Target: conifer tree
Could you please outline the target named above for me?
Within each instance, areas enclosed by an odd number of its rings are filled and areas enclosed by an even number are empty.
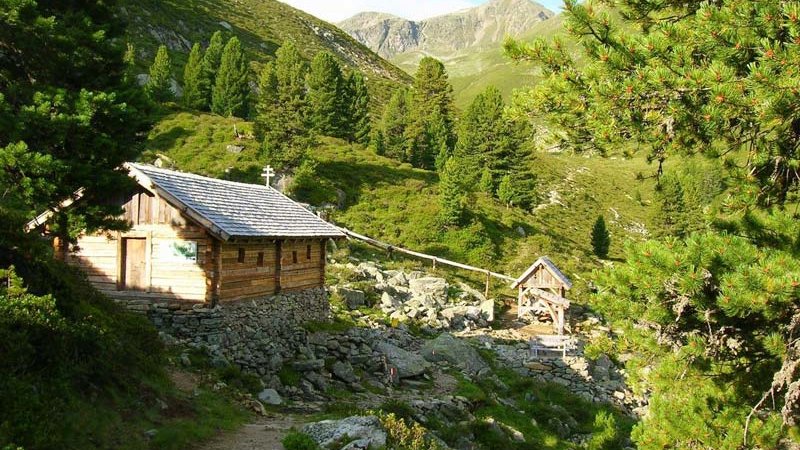
[[[621,0],[614,2],[616,12],[604,11],[591,2],[566,1],[564,14],[570,33],[583,43],[580,65],[561,42],[524,44],[509,40],[505,49],[513,58],[538,62],[544,71],[543,82],[519,99],[528,114],[548,124],[562,147],[602,153],[635,142],[662,171],[666,160],[696,154],[724,160],[731,188],[717,223],[739,236],[718,231],[632,245],[626,251],[626,263],[602,273],[595,305],[626,337],[615,342],[619,351],[627,353],[629,370],[638,371],[646,364],[649,371],[639,387],[651,392],[649,412],[631,433],[638,448],[776,448],[785,436],[785,428],[797,425],[800,411],[797,367],[800,362],[800,345],[796,339],[800,317],[796,281],[800,275],[796,219],[787,213],[786,205],[795,202],[800,188],[800,113],[794,107],[800,100],[800,76],[796,39],[800,32],[800,7],[794,2],[775,0],[748,2],[733,0],[702,2]]]
[[[591,235],[591,242],[594,254],[601,259],[607,258],[611,241],[610,235],[605,223],[604,217],[600,215],[595,222]]]
[[[287,41],[276,51],[276,60],[266,65],[259,79],[259,96],[256,105],[257,115],[254,126],[255,137],[260,140],[268,162],[278,168],[287,169],[298,167],[315,141],[315,136],[311,130],[305,80],[309,67],[293,43]]]
[[[220,67],[217,74],[212,94],[211,109],[213,113],[225,116],[247,117],[249,95],[250,91],[248,76],[248,66],[245,56],[238,38],[232,37],[224,47]]]
[[[203,66],[202,68],[203,54],[200,45],[196,42],[190,51],[187,62],[184,68],[183,79],[183,96],[181,100],[185,107],[198,110],[202,110],[208,107],[208,99],[206,96],[207,88],[204,84],[207,81],[203,74]]]
[[[202,63],[202,75],[203,81],[199,84],[203,89],[203,96],[206,100],[205,106],[204,110],[210,110],[212,90],[216,83],[217,72],[220,66],[223,52],[225,44],[222,32],[217,30],[211,37],[208,48],[204,52]]]
[[[456,226],[462,223],[465,210],[465,195],[458,163],[454,158],[450,158],[445,164],[440,176],[439,191],[440,189],[440,210],[439,219],[442,224],[446,226]]]
[[[689,229],[687,205],[682,185],[680,180],[677,176],[671,175],[667,175],[660,178],[656,191],[656,198],[660,206],[658,213],[658,218],[661,224],[664,236],[684,237]]]
[[[446,143],[449,149],[453,147],[455,140],[453,129],[453,109],[452,88],[443,64],[439,61],[431,57],[425,57],[421,61],[416,73],[409,106],[409,117],[406,130],[407,160],[417,167],[433,169],[437,155],[440,151],[442,142]]]
[[[83,199],[58,213],[52,228],[46,230],[68,240],[76,229],[86,227],[91,231],[101,227],[119,228],[121,224],[114,218],[120,213],[116,206],[98,201],[109,198],[123,189],[128,176],[118,169],[124,162],[136,159],[141,141],[150,125],[150,106],[130,70],[134,55],[133,47],[125,48],[125,28],[113,2],[96,0],[81,2],[79,6],[73,2],[5,2],[0,9],[0,119],[0,251],[5,258],[12,250],[33,257],[31,236],[23,231],[25,222],[73,195],[80,188],[84,189]]]
[[[512,167],[517,147],[520,143],[520,136],[515,135],[519,130],[504,115],[505,105],[500,92],[497,88],[490,86],[483,92],[477,95],[468,108],[460,122],[455,152],[470,168],[470,172],[476,175],[481,173],[481,167],[487,167],[491,172],[492,178],[496,179],[500,178]]]
[[[135,46],[131,43],[127,43],[125,52],[123,56],[123,63],[125,68],[123,78],[124,83],[128,84],[132,84],[136,82],[136,53]]]
[[[491,172],[488,167],[485,167],[481,175],[479,186],[480,191],[491,194],[493,194],[494,190],[494,186]]]
[[[353,71],[347,79],[349,98],[349,109],[348,113],[349,121],[349,140],[365,145],[369,142],[371,131],[371,118],[369,112],[370,97],[364,77],[362,73],[358,71]]]
[[[514,196],[514,192],[512,183],[510,175],[504,175],[501,180],[498,186],[497,194],[499,199],[505,204],[507,208],[513,205]]]
[[[310,122],[316,133],[336,137],[347,137],[344,129],[349,113],[344,107],[350,106],[345,94],[346,85],[342,74],[340,65],[330,53],[324,51],[317,53],[312,62],[307,76],[308,94],[308,101],[310,108]]]
[[[165,102],[174,99],[174,95],[171,84],[171,62],[166,45],[161,45],[158,49],[154,60],[149,71],[149,77],[145,87],[145,91],[150,99],[157,102]]]
[[[407,142],[406,129],[408,125],[408,91],[404,89],[400,89],[394,92],[384,111],[381,125],[384,145],[384,155],[402,161],[408,161],[407,156]]]

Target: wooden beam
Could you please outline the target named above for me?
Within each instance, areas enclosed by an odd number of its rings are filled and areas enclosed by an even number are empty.
[[[275,276],[275,294],[279,293],[281,290],[281,281],[280,283],[281,275],[281,271],[282,249],[282,241],[277,239],[276,244],[276,249],[275,253],[276,257],[275,262],[275,268],[274,272]]]
[[[452,261],[442,258],[406,249],[388,244],[368,237],[351,231],[345,228],[338,228],[347,236],[364,242],[387,251],[395,251],[419,258],[433,261],[434,266],[438,263],[470,271],[485,273],[490,277],[493,277],[507,281],[516,281],[516,278],[484,269]]]

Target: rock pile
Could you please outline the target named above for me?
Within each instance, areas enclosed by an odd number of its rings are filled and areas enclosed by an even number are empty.
[[[398,270],[382,270],[373,262],[363,262],[358,265],[348,264],[340,266],[353,272],[360,280],[374,283],[374,288],[380,295],[380,300],[375,306],[381,309],[391,320],[399,322],[415,321],[436,330],[456,330],[484,328],[494,319],[494,305],[491,299],[487,300],[482,293],[462,283],[457,286],[451,286],[444,278],[432,277],[420,271],[405,272]],[[335,288],[349,309],[356,309],[367,304],[364,292],[345,286]]]

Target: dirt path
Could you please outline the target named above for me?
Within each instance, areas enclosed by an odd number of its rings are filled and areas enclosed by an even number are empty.
[[[292,427],[300,427],[304,422],[290,415],[260,418],[258,422],[244,425],[237,430],[220,435],[198,448],[198,450],[284,450],[280,442]]]

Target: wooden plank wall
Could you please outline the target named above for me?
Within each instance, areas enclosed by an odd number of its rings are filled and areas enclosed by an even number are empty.
[[[214,267],[212,255],[213,238],[201,227],[195,225],[183,216],[181,212],[163,200],[142,189],[120,201],[124,211],[122,218],[127,219],[132,225],[131,229],[121,233],[112,232],[78,237],[76,251],[70,253],[67,261],[82,268],[96,288],[111,294],[118,291],[121,269],[120,251],[122,247],[120,240],[129,237],[146,239],[151,260],[147,271],[149,275],[149,294],[156,297],[199,302],[210,301],[212,296]],[[161,258],[161,247],[169,245],[176,240],[197,242],[197,262],[177,262]]]
[[[294,291],[312,288],[322,287],[324,283],[324,241],[308,239],[306,240],[286,240],[282,243],[280,282],[281,290],[288,291]],[[296,252],[297,262],[294,262],[293,252]]]
[[[117,290],[118,258],[118,243],[114,233],[105,235],[101,234],[80,236],[77,240],[78,252],[69,252],[66,259],[67,263],[79,267],[87,276],[90,282],[99,290],[106,292],[113,292]]]
[[[221,254],[220,301],[227,301],[264,296],[274,294],[276,286],[275,268],[276,254],[276,245],[273,240],[258,242],[226,242],[221,245]],[[244,261],[239,263],[239,252],[241,248],[244,252]],[[258,266],[259,253],[263,253],[262,261],[264,265]]]
[[[525,287],[534,287],[546,289],[560,289],[563,285],[559,279],[552,275],[552,273],[543,266],[539,266],[534,272],[522,285]]]

